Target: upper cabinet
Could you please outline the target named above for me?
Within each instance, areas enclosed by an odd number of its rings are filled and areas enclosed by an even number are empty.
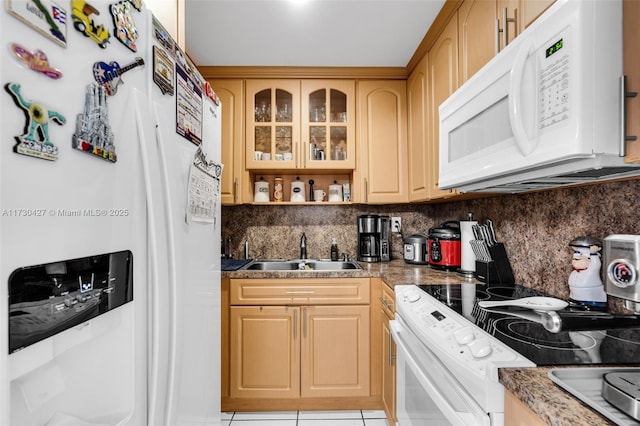
[[[426,55],[412,72],[407,81],[407,103],[408,109],[407,120],[408,148],[408,161],[409,201],[414,202],[425,201],[429,199],[430,177],[430,168],[426,166],[430,161],[430,154],[427,143],[429,130],[428,113],[428,59]]]
[[[300,148],[300,80],[246,80],[246,93],[245,160],[247,169],[295,169],[299,167],[301,159]]]
[[[353,124],[355,120],[355,80],[302,80],[302,151],[304,168],[311,169],[355,169],[355,128]]]
[[[429,199],[437,199],[455,195],[456,191],[439,189],[438,183],[439,175],[439,106],[445,100],[458,88],[458,33],[457,20],[454,18],[449,22],[428,53],[428,99],[430,123],[429,144],[429,160],[427,164],[429,168],[430,178]]]
[[[239,204],[246,200],[243,193],[243,183],[248,177],[244,167],[243,110],[244,101],[243,80],[218,80],[209,82],[221,101],[222,109],[221,142],[221,158],[224,165],[221,182],[221,201],[223,205]]]
[[[372,204],[381,203],[408,203],[406,113],[406,80],[368,80],[358,82],[358,115],[359,155],[358,166],[354,174],[353,190],[356,201]]]
[[[246,147],[245,158],[247,170],[296,170],[300,169],[315,170],[329,169],[333,170],[350,169],[355,168],[355,80],[288,80],[246,80]]]
[[[499,50],[501,50],[534,21],[550,6],[556,1],[554,0],[497,0],[497,7],[499,42]]]
[[[624,52],[624,73],[626,77],[627,92],[640,92],[640,57],[637,53],[637,49],[640,44],[640,27],[636,24],[640,18],[640,3],[636,0],[623,0]],[[626,103],[626,114],[627,118],[626,127],[626,135],[632,135],[638,137],[635,141],[631,140],[626,143],[626,155],[625,160],[629,162],[640,162],[640,95],[632,98],[627,98]]]
[[[496,43],[498,39],[496,31],[496,3],[492,1],[480,0],[465,0],[458,10],[458,27],[459,79],[461,83],[466,81],[489,61],[497,52]]]

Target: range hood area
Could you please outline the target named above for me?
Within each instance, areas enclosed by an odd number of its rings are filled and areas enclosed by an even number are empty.
[[[617,179],[633,177],[640,175],[640,164],[622,164],[622,158],[614,155],[601,155],[592,157],[568,160],[552,165],[547,165],[510,174],[491,178],[457,186],[456,189],[462,192],[513,193],[520,193],[588,183],[594,183]]]

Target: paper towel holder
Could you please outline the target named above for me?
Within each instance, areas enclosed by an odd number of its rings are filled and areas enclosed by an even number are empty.
[[[468,212],[466,221],[460,221],[461,237],[461,266],[457,271],[458,274],[468,278],[472,278],[475,277],[476,273],[475,255],[468,241],[474,239],[473,233],[471,230],[471,226],[478,223],[474,218],[473,212]]]

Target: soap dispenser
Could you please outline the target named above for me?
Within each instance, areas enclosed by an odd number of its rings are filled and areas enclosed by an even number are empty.
[[[335,238],[333,238],[332,241],[331,245],[330,254],[331,261],[337,261],[338,259],[338,247],[337,242]]]

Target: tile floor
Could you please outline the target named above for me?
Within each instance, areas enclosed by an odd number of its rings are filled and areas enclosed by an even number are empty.
[[[246,412],[222,413],[222,420],[221,424],[224,426],[389,426],[387,422],[384,411],[378,410],[347,410],[343,411],[313,411],[269,412]]]

